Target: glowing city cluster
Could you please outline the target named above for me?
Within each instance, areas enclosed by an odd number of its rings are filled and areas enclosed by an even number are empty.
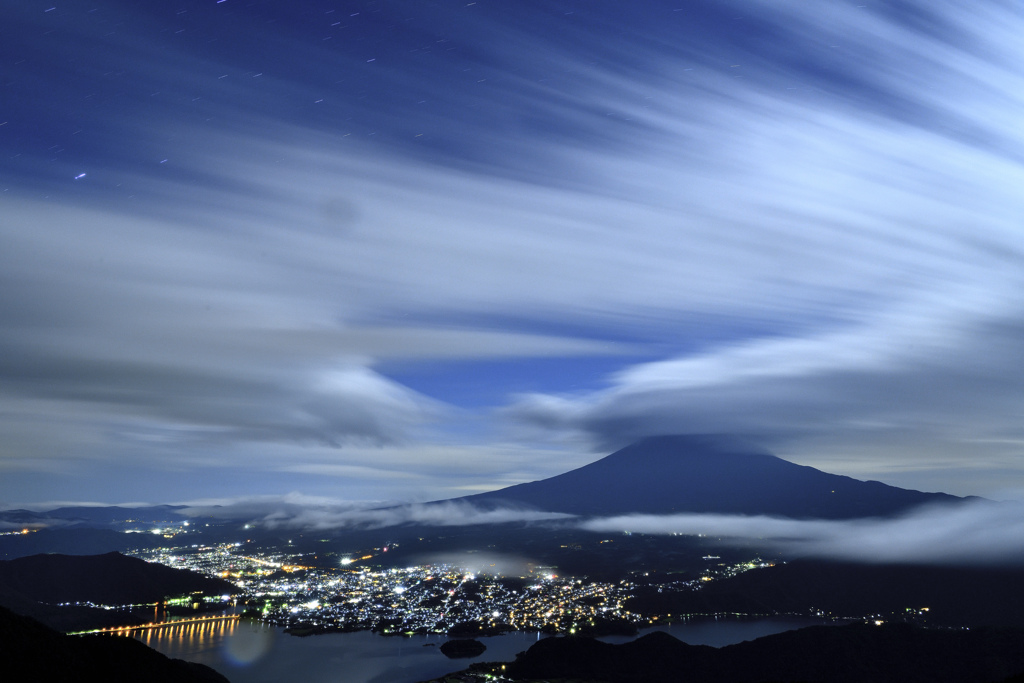
[[[382,568],[364,563],[383,552],[384,547],[344,556],[329,566],[313,557],[257,550],[240,542],[140,550],[133,554],[144,559],[229,580],[238,587],[251,617],[301,633],[332,631],[373,630],[384,634],[445,633],[465,635],[479,635],[516,630],[567,633],[626,632],[656,622],[659,617],[632,612],[626,605],[638,586],[648,580],[643,573],[616,581],[599,581],[578,577],[560,577],[554,568],[532,567],[522,576],[503,576],[474,572],[453,564],[438,563],[398,568]],[[766,565],[761,560],[732,565],[713,565],[695,579],[665,582],[659,590],[676,591],[697,590],[711,580]]]

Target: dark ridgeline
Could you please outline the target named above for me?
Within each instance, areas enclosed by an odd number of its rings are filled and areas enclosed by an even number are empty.
[[[0,561],[0,604],[18,612],[38,619],[50,626],[64,630],[86,629],[94,627],[143,623],[150,619],[124,612],[116,612],[85,607],[59,607],[60,603],[89,602],[106,605],[145,604],[163,601],[165,597],[201,592],[206,595],[236,594],[238,590],[233,584],[183,569],[177,569],[114,553],[90,556],[52,554],[31,556],[8,561]]]
[[[541,640],[519,656],[503,673],[514,680],[565,679],[614,683],[718,683],[786,681],[810,681],[834,683],[996,683],[1024,671],[1024,630],[1013,629],[947,630],[927,630],[906,624],[856,625],[812,627],[769,636],[721,648],[689,645],[663,632],[654,632],[628,644],[612,645],[588,638],[568,637]]]
[[[46,528],[116,528],[122,531],[125,527],[140,525],[174,524],[187,520],[188,516],[183,513],[187,506],[158,505],[129,508],[118,506],[85,506],[63,507],[40,512],[22,509],[0,510],[0,521],[14,527],[22,527],[31,529]]]
[[[551,478],[455,499],[491,508],[506,505],[535,507],[543,510],[593,516],[639,513],[661,514],[685,512],[783,516],[794,518],[842,519],[893,515],[925,503],[947,503],[965,500],[948,494],[922,492],[894,487],[875,481],[862,481],[791,463],[732,439],[708,436],[678,435],[646,438],[583,467]]]
[[[0,526],[13,530],[26,528],[32,534],[0,536],[0,559],[13,559],[36,554],[57,552],[61,553],[89,555],[140,548],[158,547],[163,544],[163,538],[150,534],[124,534],[125,529],[147,529],[167,524],[179,524],[189,518],[183,512],[184,506],[161,505],[130,508],[116,506],[94,507],[64,507],[41,512],[20,509],[0,511]]]
[[[118,506],[94,506],[86,507],[80,506],[56,508],[39,515],[43,518],[61,520],[70,524],[109,525],[117,524],[129,519],[142,523],[155,523],[180,522],[189,518],[182,512],[187,506],[158,505],[129,508]]]
[[[55,553],[93,555],[139,548],[155,548],[164,544],[164,538],[153,534],[128,534],[108,528],[95,528],[83,525],[56,527],[44,527],[35,532],[24,535],[19,534],[0,537],[0,560],[9,560],[38,554]]]
[[[51,603],[85,601],[106,604],[152,603],[161,600],[166,596],[200,591],[210,595],[222,593],[231,594],[238,593],[238,588],[226,581],[212,578],[184,569],[178,569],[115,553],[91,556],[50,554],[30,556],[9,561],[0,561],[0,586],[34,600]]]
[[[132,638],[108,636],[68,636],[57,632],[37,621],[0,607],[0,657],[2,661],[2,681],[79,681],[93,683],[225,683],[229,680],[207,666],[169,658]]]

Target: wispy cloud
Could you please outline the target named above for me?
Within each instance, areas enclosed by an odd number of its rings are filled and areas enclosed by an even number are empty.
[[[837,559],[868,563],[913,563],[958,565],[1024,563],[1024,506],[1019,503],[972,502],[946,507],[923,507],[895,519],[817,520],[797,520],[759,516],[752,517],[719,515],[634,515],[588,520],[579,524],[581,528],[594,531],[631,531],[650,534],[671,534],[702,535],[718,539],[724,544],[739,542],[750,543],[781,555],[787,559],[806,557]]]
[[[1020,479],[1024,325],[1019,217],[1024,214],[1024,140],[1019,123],[1024,106],[1024,16],[1012,5],[756,2],[580,6],[571,14],[543,4],[393,4],[336,22],[289,10],[192,3],[172,16],[155,7],[69,2],[46,14],[28,6],[8,11],[12,64],[0,169],[0,321],[0,431],[14,436],[0,446],[0,468],[25,474],[7,495],[25,495],[29,472],[39,474],[36,496],[48,498],[55,470],[89,461],[107,476],[122,464],[166,472],[176,447],[182,469],[206,458],[267,472],[344,472],[350,450],[372,444],[486,444],[505,428],[529,442],[580,437],[605,447],[654,432],[734,432],[761,439],[808,464],[863,467],[882,479],[889,461],[941,470],[953,459]],[[413,389],[387,374],[386,363],[632,355],[654,358],[608,375],[601,390],[560,389],[506,399],[511,405],[493,414],[447,406],[442,379]],[[90,497],[116,496],[116,487],[96,477]],[[490,389],[499,398],[522,391],[512,383]],[[445,481],[424,474],[423,485],[440,491]],[[277,446],[277,460],[247,455]],[[883,456],[856,460],[867,444]],[[323,447],[343,447],[324,464]],[[522,468],[522,480],[548,472]]]
[[[454,566],[478,574],[483,574],[499,576],[526,576],[536,568],[537,563],[523,556],[501,553],[467,551],[461,552],[427,554],[410,557],[410,561],[419,564],[446,565]]]
[[[270,529],[322,530],[377,529],[408,525],[441,527],[517,523],[555,524],[600,533],[628,532],[657,535],[699,535],[727,546],[741,544],[777,554],[783,559],[818,558],[868,563],[894,563],[964,565],[1024,564],[1024,504],[972,501],[946,506],[923,506],[898,517],[843,520],[798,520],[774,517],[706,514],[650,515],[636,514],[602,518],[580,519],[573,515],[523,508],[483,508],[455,501],[412,505],[344,502],[292,494],[221,502],[216,506],[196,505],[184,510],[185,514],[248,522]],[[487,566],[499,561],[519,568],[524,558],[494,558],[485,555],[460,553],[423,559],[487,571]]]
[[[503,507],[486,509],[466,503],[453,501],[425,504],[377,504],[330,501],[312,501],[304,496],[291,495],[284,497],[269,496],[241,500],[218,506],[199,505],[187,508],[184,513],[195,516],[247,521],[271,529],[335,530],[348,528],[377,529],[404,525],[445,526],[462,526],[519,522],[541,522],[572,519],[574,515],[523,508]]]
[[[332,529],[355,527],[375,529],[410,524],[433,526],[464,526],[482,524],[499,524],[513,522],[536,522],[567,519],[574,516],[568,514],[525,509],[505,508],[483,509],[471,505],[454,502],[432,504],[413,504],[381,509],[367,509],[335,512],[327,510],[317,510],[305,509],[297,515],[271,514],[260,521],[269,528],[289,528]]]

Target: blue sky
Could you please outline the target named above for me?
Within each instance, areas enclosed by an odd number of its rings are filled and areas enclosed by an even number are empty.
[[[714,433],[743,435],[798,463],[918,489],[1018,498],[1024,487],[1024,281],[1024,10],[1012,2],[401,2],[260,2],[189,0],[170,4],[15,0],[0,14],[0,507],[56,501],[167,502],[282,495],[358,500],[428,500],[559,474],[650,433]]]

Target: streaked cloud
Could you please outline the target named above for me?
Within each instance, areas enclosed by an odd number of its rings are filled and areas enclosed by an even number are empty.
[[[242,519],[269,529],[334,530],[351,528],[376,529],[406,525],[440,526],[464,526],[484,524],[501,524],[513,522],[540,522],[571,519],[573,515],[522,508],[482,508],[466,503],[453,501],[427,504],[411,504],[373,505],[342,502],[312,502],[306,497],[293,495],[284,497],[265,497],[237,501],[228,505],[188,507],[185,512],[194,516],[237,520]]]
[[[537,568],[538,563],[525,557],[502,553],[468,551],[461,552],[426,554],[412,557],[410,561],[416,564],[447,565],[454,566],[478,574],[498,576],[528,576],[530,572]]]
[[[1008,4],[738,2],[634,5],[557,3],[390,3],[336,23],[282,8],[187,2],[173,16],[158,8],[70,2],[46,14],[29,5],[5,11],[15,39],[0,167],[0,431],[0,470],[18,473],[2,496],[70,497],[72,476],[91,498],[111,497],[118,469],[141,478],[219,468],[288,476],[284,487],[377,480],[376,492],[405,477],[440,498],[454,487],[444,449],[497,459],[457,487],[540,478],[639,436],[669,432],[730,432],[763,441],[782,456],[836,471],[971,494],[1021,483],[1024,318],[1019,217],[1023,214],[1024,15]],[[486,403],[457,407],[441,380],[407,386],[396,369],[447,363],[521,360],[523,373],[552,373],[526,360],[620,358],[620,368],[582,388],[550,377],[532,394],[513,384],[489,387]],[[437,458],[433,476],[426,456],[410,472],[403,454],[414,447]],[[523,443],[518,463],[503,446],[515,439]],[[200,496],[226,493],[203,480]],[[541,457],[561,449],[562,463]]]
[[[824,558],[869,563],[909,563],[965,565],[982,564],[1024,564],[1024,509],[1020,503],[996,503],[981,501],[946,507],[922,507],[894,519],[872,518],[840,521],[824,520],[795,520],[782,518],[717,515],[632,515],[583,521],[579,527],[594,531],[631,531],[639,533],[701,535],[719,539],[725,544],[741,541],[778,553],[785,559],[803,557]]]

